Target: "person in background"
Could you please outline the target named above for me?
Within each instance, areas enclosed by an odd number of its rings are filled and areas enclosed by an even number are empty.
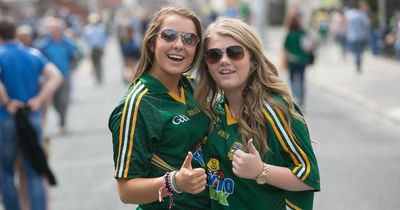
[[[296,102],[297,102],[300,107],[304,108],[306,91],[305,74],[307,65],[310,63],[310,54],[313,50],[314,46],[313,40],[308,37],[306,31],[303,29],[301,21],[301,14],[299,10],[295,10],[288,15],[286,20],[286,24],[288,31],[284,43],[284,48],[286,63],[289,73],[290,86]]]
[[[119,37],[120,45],[124,63],[123,71],[122,73],[124,82],[129,84],[132,80],[134,74],[134,70],[136,67],[141,55],[140,51],[141,45],[141,36],[139,32],[137,27],[135,27],[130,23],[131,21],[129,20],[120,25],[119,32]],[[131,18],[134,19],[136,18]]]
[[[345,60],[347,52],[347,41],[346,37],[347,29],[347,24],[346,19],[344,15],[344,11],[345,10],[342,9],[335,11],[332,16],[331,26],[331,29],[330,29],[335,41],[339,44],[341,51],[341,56],[343,61]]]
[[[64,34],[64,24],[61,19],[53,18],[49,20],[49,35],[39,42],[37,48],[42,51],[44,55],[60,69],[64,80],[60,87],[57,90],[53,98],[53,104],[57,113],[59,116],[59,130],[60,134],[65,134],[67,113],[70,100],[71,80],[71,74],[72,66],[76,59],[79,54],[78,48],[71,39],[67,38]]]
[[[19,190],[20,205],[22,210],[28,210],[29,208],[29,200],[27,184],[27,178],[25,173],[24,170],[21,158],[19,157],[16,162],[16,170],[18,174]],[[32,28],[28,25],[19,25],[16,30],[16,34],[17,40],[27,47],[32,47],[33,43],[33,32]],[[43,102],[41,107],[42,115],[42,121],[44,122],[45,120],[45,114],[47,111],[47,105],[51,98],[51,96]],[[44,123],[42,124],[42,128],[43,134],[45,129],[45,124]],[[46,143],[46,139],[44,136],[44,140],[43,145],[47,144]]]
[[[4,42],[0,47],[0,153],[0,173],[1,193],[3,197],[3,203],[6,210],[20,210],[19,196],[14,181],[14,169],[18,151],[18,135],[14,116],[18,109],[27,108],[30,110],[28,119],[35,131],[40,145],[43,141],[42,136],[41,106],[55,91],[62,81],[62,77],[58,69],[52,64],[37,50],[25,47],[16,40],[16,27],[14,23],[6,19],[0,19],[0,38]],[[32,210],[42,210],[46,209],[46,198],[43,177],[36,172],[32,167],[26,156],[22,154],[22,161],[25,174],[26,172],[29,200],[29,208]],[[41,77],[45,78],[41,88],[40,83]]]
[[[139,204],[139,209],[209,209],[209,198],[205,190],[206,180],[205,170],[201,168],[204,164],[192,163],[192,159],[198,159],[202,151],[200,146],[208,132],[209,120],[193,98],[193,88],[189,79],[184,73],[191,70],[196,63],[200,54],[201,40],[201,24],[199,19],[191,10],[181,7],[170,6],[162,8],[155,13],[144,36],[141,55],[136,72],[126,94],[112,112],[109,119],[109,128],[112,134],[115,171],[114,176],[117,181],[119,195],[122,202]],[[169,201],[164,198],[169,197]]]
[[[354,56],[355,64],[357,73],[362,74],[362,56],[365,49],[368,43],[370,31],[370,24],[369,19],[367,15],[364,11],[359,8],[358,4],[354,3],[345,13],[346,21],[348,26],[347,28],[347,32],[346,36],[348,44],[350,50]]]
[[[88,25],[85,26],[84,31],[84,39],[86,43],[90,50],[91,59],[97,84],[101,85],[103,81],[103,75],[102,60],[104,48],[107,40],[106,28],[104,24],[102,23],[99,14],[93,13],[88,16]]]
[[[319,173],[316,158],[313,151],[307,126],[300,108],[294,103],[287,86],[278,76],[278,72],[274,65],[268,60],[259,37],[251,26],[238,19],[222,18],[209,25],[205,32],[203,49],[206,55],[201,59],[198,74],[199,81],[195,94],[196,98],[212,121],[212,126],[203,150],[204,160],[207,166],[208,180],[207,184],[210,191],[211,209],[261,209],[265,210],[288,209],[312,209],[314,192],[320,190]]]
[[[28,25],[22,25],[18,26],[16,31],[17,39],[24,45],[28,47],[32,47],[33,45],[34,39],[33,32],[32,28]]]

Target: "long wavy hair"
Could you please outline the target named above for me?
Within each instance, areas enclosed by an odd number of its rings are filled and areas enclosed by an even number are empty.
[[[261,154],[265,154],[269,149],[267,143],[267,139],[268,135],[265,117],[263,113],[265,101],[273,107],[282,111],[290,127],[290,116],[294,116],[299,119],[304,120],[301,115],[297,114],[294,110],[294,104],[287,85],[278,77],[278,71],[274,65],[266,58],[261,40],[255,31],[247,24],[241,20],[228,18],[219,18],[205,30],[202,52],[203,54],[207,49],[209,39],[216,35],[232,37],[247,49],[250,54],[251,65],[250,69],[250,73],[247,84],[242,93],[243,103],[238,117],[239,123],[239,134],[242,139],[243,145],[247,145],[247,141],[252,138],[255,146],[258,148]],[[218,86],[211,76],[204,55],[200,62],[197,75],[199,81],[195,92],[195,96],[199,103],[210,118],[215,121],[217,114],[216,107],[216,103],[224,93]],[[284,106],[271,99],[272,94],[280,95],[288,106]],[[212,129],[213,124],[212,122],[210,129]]]
[[[192,20],[194,24],[196,29],[196,33],[200,40],[196,47],[194,58],[191,64],[186,71],[191,70],[198,60],[201,47],[202,43],[201,38],[202,29],[200,20],[193,11],[187,8],[178,6],[168,6],[162,8],[155,13],[153,17],[148,26],[148,28],[144,36],[141,51],[141,56],[132,81],[136,81],[139,77],[145,73],[150,70],[153,65],[154,59],[154,53],[151,49],[154,45],[157,38],[157,34],[162,26],[164,20],[169,16],[175,14]]]

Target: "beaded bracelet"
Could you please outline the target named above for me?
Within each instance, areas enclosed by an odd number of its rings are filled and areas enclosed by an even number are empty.
[[[173,202],[173,196],[174,192],[172,191],[170,186],[171,186],[169,182],[172,173],[168,172],[163,176],[162,186],[159,188],[158,192],[159,198],[159,202],[162,202],[163,200],[163,195],[165,195],[169,197],[169,209],[171,209],[174,203]]]
[[[182,193],[183,191],[179,189],[176,183],[176,179],[175,178],[177,171],[173,171],[171,175],[171,183],[172,183],[171,185],[172,189],[174,192],[175,193]]]

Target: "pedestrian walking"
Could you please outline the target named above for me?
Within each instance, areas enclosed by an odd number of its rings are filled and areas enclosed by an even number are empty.
[[[203,49],[205,54],[200,63],[198,76],[199,80],[195,95],[199,102],[212,120],[212,126],[207,142],[204,146],[204,161],[207,165],[208,185],[210,193],[211,209],[262,209],[266,210],[287,209],[312,209],[314,192],[320,190],[319,175],[317,163],[312,147],[306,123],[299,107],[293,102],[287,86],[278,76],[278,71],[265,55],[260,38],[249,25],[239,19],[221,18],[207,27],[205,32]]]
[[[290,86],[296,102],[300,107],[304,108],[306,91],[305,82],[305,76],[307,65],[311,63],[314,58],[315,54],[313,53],[315,46],[315,42],[302,26],[301,19],[301,15],[300,11],[296,10],[289,14],[286,20],[287,34],[284,43],[284,48],[286,63],[289,73]]]
[[[53,100],[53,104],[57,113],[59,116],[59,128],[60,134],[65,134],[67,113],[70,101],[71,79],[71,70],[74,63],[78,58],[79,52],[77,47],[72,40],[71,40],[64,35],[64,24],[61,19],[53,18],[49,20],[49,28],[50,34],[40,41],[37,48],[41,50],[46,57],[57,66],[57,68],[61,71],[63,78],[63,82],[59,87],[54,95]]]
[[[347,24],[347,31],[346,36],[349,48],[352,53],[354,57],[356,69],[357,72],[360,73],[362,72],[362,56],[365,49],[368,43],[369,39],[370,29],[369,31],[370,26],[369,19],[366,13],[358,7],[358,4],[353,4],[345,13],[346,20]]]
[[[136,67],[141,55],[140,48],[141,50],[141,35],[139,31],[138,32],[138,27],[134,27],[131,23],[131,20],[137,19],[133,17],[126,20],[119,26],[118,35],[121,50],[123,58],[124,64],[123,70],[122,74],[124,82],[129,84],[132,81],[134,73],[134,70]]]
[[[41,106],[47,98],[51,96],[62,81],[62,77],[58,69],[52,64],[37,50],[25,47],[16,40],[16,27],[14,23],[6,19],[0,19],[0,38],[4,42],[0,49],[0,98],[1,102],[0,113],[0,177],[1,193],[3,197],[3,203],[6,210],[20,209],[19,198],[14,181],[14,169],[18,151],[18,142],[24,140],[19,138],[15,116],[17,110],[25,108],[30,110],[27,116],[27,120],[32,126],[36,134],[37,143],[42,145],[43,141],[42,136]],[[23,168],[27,178],[29,201],[29,206],[31,210],[46,210],[46,197],[42,175],[35,171],[28,158],[24,152],[22,155]],[[41,76],[45,79],[42,87],[40,87]]]
[[[104,48],[107,40],[106,27],[101,21],[100,17],[97,13],[93,13],[88,16],[88,25],[85,26],[84,31],[84,39],[87,45],[90,50],[90,55],[97,84],[101,85],[103,81],[103,75],[102,60]]]
[[[341,51],[341,57],[344,62],[346,57],[347,51],[347,40],[346,36],[347,32],[347,24],[346,19],[344,15],[344,11],[345,10],[341,9],[333,12],[332,19],[330,29],[335,41],[339,44]]]
[[[114,156],[115,171],[114,175],[117,181],[120,199],[125,203],[139,204],[140,209],[209,209],[209,199],[205,190],[206,180],[205,170],[191,160],[198,158],[202,151],[200,146],[208,132],[209,121],[192,96],[193,90],[190,80],[183,73],[192,70],[200,54],[201,38],[201,26],[199,18],[187,8],[170,6],[162,8],[154,14],[144,37],[140,60],[133,81],[119,104],[113,111],[109,119],[109,128],[112,133]]]

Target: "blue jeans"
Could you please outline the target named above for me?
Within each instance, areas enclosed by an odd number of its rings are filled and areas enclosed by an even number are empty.
[[[362,56],[365,46],[365,41],[361,40],[362,41],[353,41],[349,42],[348,41],[349,47],[355,58],[355,62],[357,69],[358,72],[361,72],[362,68]]]
[[[20,210],[19,198],[14,181],[14,172],[15,164],[18,152],[19,152],[17,130],[15,119],[10,119],[8,120],[0,120],[0,184],[5,210]],[[31,166],[26,156],[22,154],[22,163],[27,177],[29,202],[31,210],[46,210],[46,198],[43,177],[36,172]],[[41,117],[37,115],[28,117],[38,136],[38,140],[42,143]]]
[[[290,78],[290,85],[292,92],[293,95],[298,105],[301,107],[304,105],[305,95],[305,74],[306,64],[298,63],[288,63],[289,74]]]

